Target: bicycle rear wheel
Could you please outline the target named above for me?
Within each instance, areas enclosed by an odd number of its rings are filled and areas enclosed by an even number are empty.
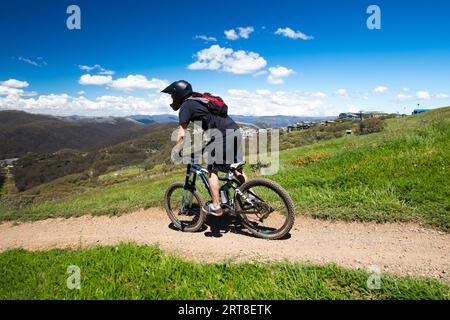
[[[164,197],[164,205],[168,216],[176,228],[186,232],[194,232],[199,231],[205,222],[206,216],[202,209],[204,202],[202,196],[196,191],[190,189],[186,190],[184,188],[184,183],[174,183],[168,187]]]
[[[243,197],[236,195],[236,200],[235,202],[236,210],[242,218],[243,225],[253,234],[261,238],[274,240],[282,238],[291,230],[295,220],[295,212],[293,203],[287,192],[279,185],[272,181],[264,179],[254,179],[245,183],[240,187]],[[245,199],[252,198],[250,203]]]

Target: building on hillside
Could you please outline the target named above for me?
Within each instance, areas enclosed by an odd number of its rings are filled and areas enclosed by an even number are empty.
[[[298,131],[302,130],[306,130],[310,128],[314,125],[314,123],[309,121],[305,121],[303,122],[299,122],[295,124],[291,125],[290,124],[287,128],[287,132]]]
[[[320,122],[320,125],[323,126],[329,126],[335,123],[335,121],[331,120],[328,120]]]
[[[0,166],[9,167],[11,167],[11,169],[14,165],[16,161],[17,163],[18,158],[9,158],[11,159],[6,159],[0,160]]]
[[[385,116],[389,116],[389,114],[384,112],[378,111],[360,111],[362,112],[352,113],[341,113],[338,118],[341,120],[356,119],[362,119],[379,118]]]
[[[412,115],[415,115],[429,111],[431,110],[429,109],[419,108],[421,109],[415,109],[413,110]]]
[[[362,112],[365,116],[366,114],[366,118],[378,118],[382,117],[389,116],[389,114],[385,112],[377,111],[369,111],[367,112]]]
[[[341,113],[340,115],[339,113],[338,119],[342,120],[353,119],[360,119],[360,115],[355,113]]]
[[[240,128],[240,129],[242,136],[244,139],[249,138],[253,136],[258,134],[258,130],[253,128]]]

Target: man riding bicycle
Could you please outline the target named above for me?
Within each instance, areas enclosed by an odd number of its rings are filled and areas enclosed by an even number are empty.
[[[212,201],[204,206],[202,210],[209,214],[220,217],[223,213],[220,203],[219,192],[220,187],[219,182],[218,172],[229,172],[231,164],[243,163],[242,146],[242,137],[238,126],[225,111],[219,110],[227,106],[219,97],[215,97],[208,94],[202,94],[194,92],[190,83],[184,80],[180,80],[173,83],[160,92],[171,95],[173,101],[171,106],[174,111],[179,111],[179,127],[175,150],[178,152],[182,150],[185,136],[185,131],[190,122],[194,122],[198,121],[202,123],[202,129],[205,131],[213,129],[220,131],[221,135],[221,139],[213,139],[207,144],[212,146],[213,154],[209,156],[207,161],[209,174],[208,178],[211,192]],[[242,183],[248,180],[242,169],[242,166],[239,166],[235,173],[238,180]],[[223,157],[214,158],[214,149],[223,152]]]

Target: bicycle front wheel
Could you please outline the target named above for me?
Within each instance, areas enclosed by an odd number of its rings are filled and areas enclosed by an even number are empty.
[[[289,233],[293,226],[295,219],[295,211],[293,203],[287,192],[279,185],[272,181],[264,179],[253,179],[243,184],[240,188],[243,196],[236,195],[236,202],[235,200],[236,209],[243,221],[243,225],[253,234],[261,238],[274,240],[282,238]]]
[[[175,183],[170,185],[165,194],[164,199],[164,205],[168,216],[176,228],[186,232],[196,232],[200,230],[205,222],[206,216],[202,209],[204,202],[201,195],[196,191],[189,189],[184,190],[184,183]]]

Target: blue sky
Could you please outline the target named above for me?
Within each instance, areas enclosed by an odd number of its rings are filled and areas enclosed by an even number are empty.
[[[409,113],[419,102],[422,106],[437,107],[450,105],[450,18],[450,3],[446,1],[375,1],[357,0],[335,1],[264,0],[230,1],[132,1],[57,1],[53,0],[27,1],[17,0],[0,3],[0,109],[18,109],[49,114],[116,115],[169,113],[168,98],[158,93],[158,89],[170,81],[185,79],[191,82],[196,90],[217,93],[225,98],[234,114],[336,115],[346,111],[373,110]],[[69,30],[66,26],[67,6],[77,4],[81,10],[81,30]],[[377,4],[381,10],[381,30],[369,30],[366,25],[368,5]]]

